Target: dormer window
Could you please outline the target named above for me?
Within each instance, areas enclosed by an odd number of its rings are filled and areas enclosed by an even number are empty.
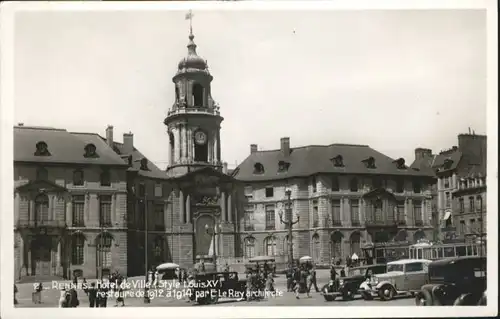
[[[51,155],[48,149],[47,143],[43,142],[45,141],[41,141],[36,144],[36,150],[34,154],[36,156],[51,156]]]
[[[448,158],[446,159],[445,160],[443,165],[443,169],[446,170],[450,169],[453,163],[453,160],[452,160]]]
[[[95,158],[99,157],[97,153],[96,152],[96,147],[95,145],[90,143],[91,144],[87,144],[84,149],[85,150],[84,157],[87,158]]]
[[[278,166],[278,172],[287,172],[290,166],[290,163],[283,161],[279,161]]]
[[[331,159],[331,160],[333,163],[334,167],[344,167],[343,158],[341,155],[337,155],[337,156]]]
[[[395,163],[398,169],[405,169],[407,168],[405,164],[405,160],[402,158],[400,158],[396,160],[392,163]]]
[[[263,174],[265,172],[264,167],[261,163],[256,163],[254,166],[254,174]]]
[[[370,157],[368,158],[364,160],[363,159],[363,164],[364,163],[366,168],[373,169],[375,169],[376,168],[375,163],[375,159],[372,157]]]
[[[146,158],[142,158],[140,161],[140,170],[143,170],[147,171],[149,170],[148,165],[148,160]]]

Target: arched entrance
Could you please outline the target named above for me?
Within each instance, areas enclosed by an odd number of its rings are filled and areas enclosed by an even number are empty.
[[[359,231],[356,231],[351,234],[349,242],[350,242],[350,256],[351,256],[355,253],[358,257],[361,256],[360,241],[361,243],[361,235]]]
[[[332,259],[337,260],[343,258],[343,254],[342,245],[343,234],[339,231],[336,231],[331,234],[331,238],[330,242],[331,246],[331,255]]]
[[[419,231],[416,231],[413,237],[414,243],[416,243],[420,240],[425,239],[426,237],[425,233],[421,230],[417,230]]]
[[[52,240],[50,236],[44,235],[35,235],[31,241],[30,249],[31,255],[31,275],[51,276],[51,260],[52,250],[51,252],[52,244]]]
[[[394,241],[398,242],[402,242],[407,241],[408,234],[407,234],[406,230],[399,230],[399,231],[396,235],[394,239]]]
[[[214,240],[214,236],[213,232],[215,224],[215,220],[213,216],[209,214],[202,214],[196,219],[195,228],[195,232],[196,254],[194,255],[199,255],[204,256],[209,255],[210,246]],[[215,245],[218,244],[214,242]]]

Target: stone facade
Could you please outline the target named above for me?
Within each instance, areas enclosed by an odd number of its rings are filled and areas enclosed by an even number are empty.
[[[95,166],[47,165],[14,163],[15,181],[14,201],[15,239],[15,280],[37,276],[72,278],[75,273],[84,277],[91,278],[100,276],[102,272],[117,270],[125,274],[127,267],[127,241],[126,224],[127,196],[126,192],[125,167],[110,168],[111,186],[102,186],[100,181],[101,167]],[[100,234],[109,235],[112,244],[103,248],[106,257],[98,257],[101,252],[96,243]],[[73,174],[76,169],[82,170],[84,178],[83,185],[73,185]],[[109,210],[110,223],[102,224],[100,216],[101,207]],[[41,169],[47,170],[47,179],[37,179],[37,172]],[[38,202],[47,197],[47,216],[41,217],[44,203]],[[100,199],[109,199],[104,207],[100,205]],[[38,247],[36,242],[47,242],[46,246]],[[84,239],[77,243],[76,237]],[[99,263],[97,259],[103,259],[103,264]],[[81,251],[76,258],[76,250]],[[41,255],[40,251],[44,252],[45,256]]]

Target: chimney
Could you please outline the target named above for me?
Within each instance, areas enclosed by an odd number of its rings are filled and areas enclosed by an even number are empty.
[[[425,158],[432,157],[432,151],[431,149],[421,148],[416,148],[415,151],[415,160],[417,160]]]
[[[284,157],[288,157],[290,154],[290,138],[288,137],[284,137],[280,139],[281,148],[281,152]]]
[[[24,123],[18,123],[18,124],[19,127],[23,127],[24,125]]]
[[[229,163],[225,162],[223,164],[223,173],[226,174],[228,173],[228,164]]]
[[[114,147],[113,134],[113,127],[112,125],[108,125],[106,129],[106,139],[108,146],[110,146],[112,148]]]
[[[252,154],[257,152],[258,148],[257,144],[251,144],[250,147],[250,153]]]
[[[134,149],[133,140],[133,135],[130,131],[129,133],[124,133],[123,136],[123,152],[126,154],[130,154],[132,153]]]

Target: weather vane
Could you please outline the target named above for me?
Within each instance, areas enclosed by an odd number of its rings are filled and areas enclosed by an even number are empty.
[[[190,11],[185,15],[185,19],[190,21],[190,34],[192,34],[192,19],[194,15],[193,16],[192,10],[188,10]]]

